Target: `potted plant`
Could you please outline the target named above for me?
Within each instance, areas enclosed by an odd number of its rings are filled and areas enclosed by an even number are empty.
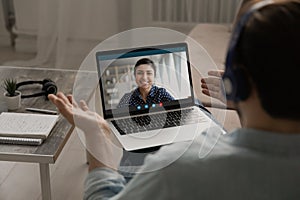
[[[17,80],[8,78],[4,80],[4,84],[3,85],[5,90],[7,90],[4,93],[4,98],[6,102],[8,110],[15,110],[19,108],[20,108],[21,104],[21,92],[17,90]]]

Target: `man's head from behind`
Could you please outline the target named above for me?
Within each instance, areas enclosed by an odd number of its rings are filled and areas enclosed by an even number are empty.
[[[246,100],[255,88],[263,109],[270,115],[277,118],[300,119],[300,100],[298,96],[300,76],[300,0],[287,0],[285,1],[279,1],[271,2],[265,1],[262,3],[247,5],[241,10],[248,9],[240,15],[233,34],[229,47],[227,56],[225,73],[223,77],[228,99],[238,102]]]

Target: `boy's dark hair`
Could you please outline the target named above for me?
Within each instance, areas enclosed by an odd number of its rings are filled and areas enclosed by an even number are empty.
[[[156,75],[156,67],[154,63],[151,59],[147,58],[143,58],[139,60],[138,60],[135,65],[134,68],[134,76],[136,73],[136,68],[141,65],[146,64],[150,65],[153,69],[154,71],[154,75]]]
[[[300,0],[291,0],[287,1],[280,1],[262,8],[253,14],[247,22],[238,42],[236,49],[234,61],[234,66],[243,67],[249,76],[250,81],[257,90],[262,106],[270,116],[281,118],[296,119],[300,119],[300,99],[299,95],[300,77]]]

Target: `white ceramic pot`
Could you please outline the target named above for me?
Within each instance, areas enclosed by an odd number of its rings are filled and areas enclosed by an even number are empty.
[[[20,108],[21,104],[21,93],[20,91],[16,91],[16,92],[18,95],[12,97],[7,95],[9,93],[5,92],[4,95],[4,99],[6,103],[8,110],[18,110],[16,109]]]

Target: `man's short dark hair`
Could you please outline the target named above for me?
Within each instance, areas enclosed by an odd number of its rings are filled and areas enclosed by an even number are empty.
[[[294,0],[279,2],[264,7],[252,15],[246,24],[236,48],[234,63],[235,66],[242,67],[246,70],[252,83],[257,90],[262,106],[270,116],[281,118],[296,119],[300,119],[300,100],[299,96],[300,76],[300,1]]]

